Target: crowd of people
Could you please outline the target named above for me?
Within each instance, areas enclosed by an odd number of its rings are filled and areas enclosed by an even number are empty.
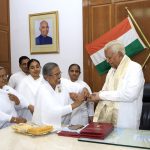
[[[30,59],[26,56],[21,56],[19,59],[19,64],[21,71],[14,73],[7,81],[7,74],[4,67],[0,66],[0,116],[1,114],[0,123],[0,129],[16,123],[24,123],[30,121],[38,125],[47,124],[52,125],[59,129],[63,125],[79,125],[84,126],[91,122],[100,122],[113,123],[117,127],[138,129],[139,127],[142,105],[142,101],[144,82],[144,78],[141,66],[137,63],[133,61],[126,55],[124,46],[118,41],[112,41],[104,46],[104,51],[107,62],[111,65],[111,68],[107,74],[103,88],[98,92],[92,92],[87,83],[79,79],[81,71],[79,64],[70,64],[68,71],[69,79],[61,78],[61,71],[57,63],[51,62],[45,64],[42,68],[42,74],[41,71],[41,66],[39,61],[35,59]],[[98,103],[94,112],[94,102],[98,102]]]

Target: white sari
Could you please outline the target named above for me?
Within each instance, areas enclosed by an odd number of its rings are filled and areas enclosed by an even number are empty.
[[[71,125],[75,125],[79,124],[81,125],[85,125],[89,123],[89,116],[93,116],[94,114],[94,106],[93,102],[83,102],[80,106],[72,111],[70,122]],[[75,83],[78,83],[83,87],[87,88],[90,94],[92,93],[90,87],[84,82],[80,80],[76,80],[78,81],[75,81]]]
[[[31,75],[27,75],[29,76],[25,77],[19,85],[17,89],[17,90],[20,94],[24,96],[25,99],[27,104],[30,105],[30,104],[34,106],[36,100],[35,96],[36,98],[36,93],[43,79],[43,77],[41,74],[39,78],[35,80]],[[32,119],[32,115],[29,110],[23,110],[25,111],[19,113],[22,113],[21,116],[26,118],[26,119],[30,121]]]

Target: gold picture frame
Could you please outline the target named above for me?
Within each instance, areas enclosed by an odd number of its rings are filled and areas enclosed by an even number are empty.
[[[29,17],[29,25],[30,43],[30,53],[33,54],[53,53],[57,53],[59,52],[58,39],[59,41],[58,32],[58,11],[51,11],[53,12],[40,13],[34,14],[30,14]]]

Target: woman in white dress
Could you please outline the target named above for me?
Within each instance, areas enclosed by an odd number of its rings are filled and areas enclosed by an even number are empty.
[[[29,75],[23,79],[18,87],[18,92],[24,96],[26,100],[26,103],[28,103],[29,109],[33,111],[34,111],[34,105],[36,100],[35,98],[37,90],[39,87],[43,78],[41,74],[40,76],[41,68],[40,63],[39,61],[35,59],[31,59],[28,63]],[[30,121],[32,118],[32,113],[27,110],[23,110],[25,111],[21,112],[23,117],[28,118],[26,119]]]
[[[77,108],[73,110],[71,117],[70,123],[71,125],[75,125],[79,124],[81,125],[85,125],[92,121],[93,120],[94,110],[94,103],[92,102],[85,102],[82,104]],[[87,83],[81,80],[79,80],[79,78],[81,71],[80,66],[77,64],[72,64],[69,66],[68,73],[71,81],[74,82],[78,83],[84,87],[86,87],[88,90],[90,94],[91,92],[91,90]]]

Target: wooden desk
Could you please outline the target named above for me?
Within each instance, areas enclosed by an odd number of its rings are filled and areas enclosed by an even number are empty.
[[[58,136],[56,133],[52,133],[48,135],[40,136],[29,136],[16,133],[10,128],[12,127],[8,127],[0,130],[0,150],[138,150],[135,148],[134,148],[118,146],[103,144],[94,143],[82,142],[78,141],[78,139],[74,138]],[[138,149],[140,150],[142,150],[143,149]]]

